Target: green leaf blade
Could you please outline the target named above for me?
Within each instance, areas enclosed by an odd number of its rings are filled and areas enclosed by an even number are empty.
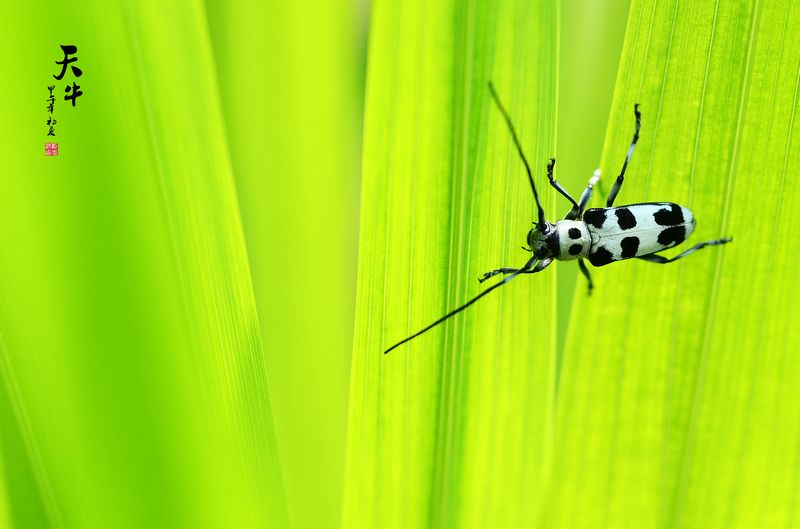
[[[773,446],[789,446],[799,433],[795,419],[787,417],[783,399],[796,393],[788,379],[786,351],[798,349],[797,335],[791,328],[791,290],[797,276],[793,260],[798,254],[797,238],[780,232],[794,217],[788,205],[798,200],[798,188],[789,182],[798,170],[795,112],[798,64],[797,7],[789,3],[633,3],[603,160],[606,190],[618,172],[632,132],[632,105],[640,101],[644,117],[641,139],[616,204],[668,199],[690,206],[698,221],[697,230],[683,248],[704,240],[733,235],[733,244],[703,250],[669,266],[630,260],[594,271],[597,287],[590,299],[578,288],[565,351],[564,375],[560,385],[555,467],[561,471],[551,484],[546,524],[562,521],[567,508],[583,513],[574,523],[638,527],[762,527],[767,516],[779,526],[790,524],[792,509],[788,491],[796,479],[794,447],[780,466]]]
[[[517,127],[543,197],[550,197],[544,174],[545,161],[553,152],[554,136],[557,11],[552,3],[538,8],[519,2],[502,2],[495,5],[442,3],[433,5],[406,3],[376,5],[371,34],[366,106],[359,283],[351,400],[347,479],[343,527],[476,526],[516,526],[539,508],[534,489],[541,484],[554,371],[555,328],[547,310],[554,300],[554,274],[519,277],[455,318],[384,356],[382,351],[487,288],[476,281],[483,272],[502,266],[522,266],[530,255],[519,249],[535,215],[530,188],[508,132],[488,93],[487,82],[493,80]],[[553,213],[552,200],[544,198],[546,210]]]

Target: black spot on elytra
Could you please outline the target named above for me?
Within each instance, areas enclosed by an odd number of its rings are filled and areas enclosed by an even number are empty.
[[[659,244],[666,246],[674,246],[684,241],[686,236],[685,233],[686,230],[684,226],[673,226],[665,229],[660,232],[657,239]]]
[[[583,221],[597,228],[601,228],[605,220],[606,216],[605,210],[600,208],[594,208],[586,211],[583,217]]]
[[[669,209],[663,208],[655,212],[654,215],[655,222],[659,225],[666,226],[673,226],[684,223],[684,219],[681,207],[676,204],[669,204]]]
[[[634,236],[623,238],[621,242],[621,256],[624,258],[628,258],[635,257],[639,246],[639,238]]]
[[[581,236],[581,231],[577,228],[570,228],[568,232],[570,238],[573,239],[579,239]]]
[[[578,255],[582,250],[583,246],[580,244],[574,244],[569,247],[569,254],[575,256],[573,255]]]
[[[593,266],[597,267],[606,265],[614,261],[613,255],[605,247],[600,247],[593,253],[588,256],[588,259]]]
[[[627,230],[632,228],[636,226],[636,219],[633,213],[629,209],[625,208],[619,208],[614,211],[617,217],[617,221],[619,226],[622,230]]]

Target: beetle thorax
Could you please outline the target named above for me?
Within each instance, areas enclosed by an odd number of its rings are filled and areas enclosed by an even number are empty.
[[[556,259],[564,261],[584,258],[588,255],[591,245],[591,238],[585,223],[581,221],[559,220],[555,225],[558,235],[559,251]]]

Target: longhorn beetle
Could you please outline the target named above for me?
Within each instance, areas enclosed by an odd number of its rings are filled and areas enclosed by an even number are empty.
[[[527,234],[527,247],[522,247],[533,254],[522,268],[501,268],[485,273],[478,281],[482,282],[496,275],[507,274],[502,280],[488,288],[461,306],[451,311],[418,332],[404,339],[386,350],[385,354],[459,313],[490,292],[507,283],[519,275],[537,273],[545,269],[556,259],[564,261],[577,260],[579,269],[587,280],[590,295],[593,285],[584,258],[596,267],[634,257],[651,263],[666,264],[682,258],[702,248],[732,242],[732,237],[701,242],[670,259],[658,254],[659,251],[676,246],[685,240],[693,233],[696,223],[693,213],[686,207],[671,202],[652,202],[613,207],[614,201],[623,183],[625,173],[639,137],[641,118],[638,103],[634,105],[635,132],[620,173],[609,192],[605,208],[594,208],[584,211],[599,177],[599,169],[590,179],[578,203],[554,178],[555,158],[551,158],[547,166],[547,177],[551,186],[571,203],[572,207],[563,219],[552,224],[546,220],[533,179],[531,170],[520,143],[514,126],[493,85],[489,82],[489,90],[510,132],[513,141],[525,167],[537,208],[538,220]]]

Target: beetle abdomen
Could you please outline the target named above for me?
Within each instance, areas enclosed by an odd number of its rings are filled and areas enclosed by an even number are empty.
[[[598,267],[612,262],[654,253],[678,245],[688,238],[694,230],[695,222],[694,216],[689,209],[674,203],[642,203],[610,208],[596,208],[587,210],[583,217],[592,238],[592,245],[588,257],[592,265]]]

